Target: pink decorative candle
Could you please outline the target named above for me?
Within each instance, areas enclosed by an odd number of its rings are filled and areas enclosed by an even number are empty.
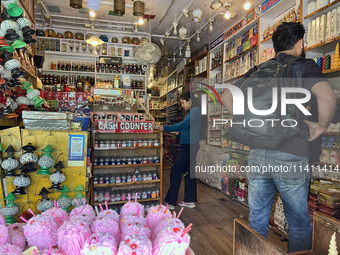
[[[120,217],[121,215],[121,218],[128,214],[136,214],[137,212],[138,206],[140,211],[140,212],[144,212],[144,206],[137,202],[137,199],[135,199],[135,202],[130,202],[130,195],[129,193],[128,198],[129,202],[126,203],[121,210]]]
[[[154,206],[149,208],[148,213],[146,219],[146,223],[147,225],[151,231],[154,231],[158,224],[162,221],[166,219],[171,219],[171,214],[167,207],[165,207],[161,205],[157,206],[159,207]]]
[[[8,230],[8,232],[9,242],[15,245],[21,249],[22,252],[25,248],[26,244],[26,239],[24,235],[23,223],[15,223],[7,226]]]
[[[38,216],[31,218],[28,222],[24,227],[24,234],[29,246],[36,246],[39,250],[48,249],[51,242],[54,246],[58,244],[57,239],[57,233],[60,226],[59,222],[53,217],[44,215],[38,215]]]
[[[126,236],[136,235],[136,236],[140,235],[145,236],[149,239],[151,238],[151,231],[145,224],[143,225],[137,222],[132,222],[127,225],[122,229],[121,240],[123,240],[127,237]]]
[[[21,255],[22,253],[21,249],[18,247],[12,244],[8,243],[1,245],[0,246],[0,254],[5,255]]]
[[[109,255],[107,254],[113,255],[117,255],[117,244],[114,237],[111,235],[107,233],[103,234],[96,235],[93,239],[93,235],[89,238],[87,239],[81,252],[81,255]]]
[[[68,216],[66,211],[60,208],[59,208],[53,207],[55,208],[52,208],[40,214],[43,215],[48,215],[54,217],[58,217],[58,218],[63,224],[66,221]]]
[[[145,236],[127,236],[120,244],[118,252],[118,255],[125,255],[129,254],[134,255],[152,255],[152,245],[150,240]],[[161,255],[161,252],[160,254],[157,255]]]
[[[5,244],[9,242],[9,236],[7,227],[4,225],[0,225],[0,245],[1,245]]]
[[[176,218],[174,219],[167,219],[162,221],[158,224],[156,228],[152,233],[152,239],[150,240],[154,241],[157,237],[158,235],[163,229],[168,228],[174,228],[176,227],[180,229],[181,231],[185,229],[185,227],[181,220],[180,220]]]
[[[120,230],[118,222],[114,221],[113,221],[111,217],[101,217],[103,218],[99,218],[95,219],[91,225],[91,230],[93,234],[98,233],[110,233],[115,239],[118,244],[120,241]]]

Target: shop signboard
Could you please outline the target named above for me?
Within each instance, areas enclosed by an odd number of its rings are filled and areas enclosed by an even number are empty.
[[[241,29],[242,29],[243,25],[243,19],[241,19],[241,20],[234,25],[234,26],[224,33],[224,40],[228,39],[231,36]]]
[[[248,24],[254,20],[255,18],[255,9],[254,9],[248,13],[246,17],[247,19],[247,24]]]
[[[154,122],[152,121],[116,121],[98,120],[97,127],[97,132],[100,133],[153,133],[154,129]]]
[[[92,112],[91,115],[91,122],[95,124],[100,120],[103,121],[144,121],[145,119],[145,114],[141,113],[129,113],[109,112]]]
[[[223,43],[224,38],[224,34],[221,35],[210,44],[209,49],[210,51],[220,44],[222,41]]]
[[[254,15],[254,19],[256,19],[260,17],[261,15],[261,4],[257,5],[255,8]]]
[[[122,57],[111,57],[109,56],[105,57],[107,56],[103,57],[105,56],[100,56],[99,59],[99,63],[102,64],[122,64]]]
[[[266,1],[262,2],[261,7],[261,14],[264,14],[266,12],[278,3],[282,1],[280,0],[264,0]]]

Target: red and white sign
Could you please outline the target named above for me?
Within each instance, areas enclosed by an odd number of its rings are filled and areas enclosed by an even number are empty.
[[[141,121],[145,120],[145,114],[141,113],[130,113],[110,112],[91,112],[91,122],[93,123],[97,123],[98,120],[115,121]]]
[[[154,129],[154,122],[152,121],[110,121],[98,120],[97,123],[97,132],[100,133],[153,133]]]

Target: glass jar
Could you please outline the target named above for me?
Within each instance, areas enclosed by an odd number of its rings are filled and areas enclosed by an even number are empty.
[[[115,182],[115,178],[116,177],[112,176],[110,178],[110,184],[116,183]]]
[[[121,57],[122,55],[122,48],[118,48],[118,57]]]
[[[154,172],[152,175],[152,180],[157,180],[158,178],[157,172]]]
[[[116,183],[121,183],[121,177],[120,176],[116,176]]]
[[[51,62],[51,70],[56,70],[56,62]]]
[[[143,157],[142,162],[142,164],[148,164],[148,157]]]
[[[111,200],[110,198],[111,202],[115,202],[116,198],[114,191],[111,195]]]
[[[131,180],[132,182],[136,182],[137,180],[137,176],[134,174],[133,173]]]
[[[102,55],[107,55],[107,45],[105,42],[102,46]]]
[[[102,192],[101,191],[98,195],[98,202],[101,203],[104,201],[104,197]]]
[[[151,198],[156,198],[156,191],[152,191],[151,196]]]
[[[140,173],[138,174],[137,175],[137,181],[142,181],[142,174]]]
[[[116,158],[116,165],[121,165],[121,158]]]
[[[104,178],[103,177],[99,177],[98,185],[99,184],[104,184]]]
[[[137,147],[142,147],[143,145],[143,144],[142,140],[138,140]]]
[[[148,145],[148,140],[143,140],[142,144],[143,142],[143,147],[149,146]]]
[[[153,163],[160,163],[160,157],[158,156],[154,156],[153,159]]]
[[[121,148],[122,146],[122,141],[118,140],[117,142],[116,140],[116,146],[117,148]]]
[[[156,191],[156,197],[159,197],[160,196],[160,192],[158,188]]]
[[[151,156],[149,157],[148,158],[148,164],[152,164],[153,162],[153,157]]]
[[[155,139],[154,142],[154,146],[160,146],[160,140],[159,139]]]
[[[105,191],[104,197],[104,201],[110,201],[110,195],[108,191],[106,193]]]
[[[147,199],[147,192],[144,191],[142,194],[142,199]]]
[[[138,141],[137,140],[133,140],[133,147],[138,147]]]
[[[126,201],[127,198],[126,197],[125,193],[122,193],[121,196],[121,201]]]
[[[99,143],[99,147],[101,148],[105,148],[105,144],[103,140],[102,139]]]
[[[106,177],[105,178],[105,183],[108,184],[110,183],[110,177],[108,176]]]
[[[138,191],[137,193],[137,200],[140,200],[141,199],[141,195]]]
[[[106,140],[105,143],[105,148],[110,148],[111,144],[110,140]]]
[[[97,139],[95,142],[95,148],[99,148],[99,141]]]
[[[121,199],[121,197],[120,192],[117,192],[116,197],[116,201],[120,201]]]
[[[106,166],[110,165],[109,162],[109,158],[105,158],[105,164]]]
[[[98,158],[94,158],[94,164],[95,166],[99,165]]]
[[[148,140],[148,146],[150,147],[154,146],[154,144],[153,140],[149,139],[151,140]]]
[[[128,164],[127,163],[127,158],[122,158],[121,164],[124,165]]]
[[[152,192],[153,191],[149,190],[147,192],[147,198],[150,199],[151,197]]]
[[[143,173],[142,181],[147,181],[148,179],[147,178],[147,174],[145,173]]]
[[[93,184],[96,185],[98,184],[98,177],[94,177]]]
[[[113,140],[112,139],[110,147],[114,149],[115,147],[116,149],[116,142],[117,141]]]
[[[127,159],[127,164],[132,164],[132,159],[133,158],[129,157]]]
[[[62,52],[66,52],[67,51],[67,47],[66,43],[62,43]]]
[[[125,140],[124,140],[122,141],[121,142],[121,147],[123,148],[127,147],[127,144]]]
[[[133,157],[132,160],[132,164],[138,164],[137,161],[138,163],[138,158],[137,157]]]
[[[121,183],[126,183],[126,176],[124,175],[122,175],[121,179]]]
[[[126,182],[130,183],[132,181],[131,176],[132,175],[127,175]]]
[[[100,162],[99,165],[102,166],[104,165],[104,158],[100,158],[99,161]]]
[[[111,163],[112,165],[116,165],[116,158],[114,157],[111,158]]]
[[[148,174],[147,180],[150,181],[152,180],[152,175],[153,174],[149,173]]]
[[[133,145],[132,144],[132,140],[128,140],[127,143],[127,147],[132,147]]]
[[[140,172],[140,169],[139,168],[135,168],[135,169],[134,173],[137,174],[141,173]]]
[[[143,160],[143,157],[139,156],[141,157],[138,157],[138,164],[142,164]]]
[[[97,202],[98,200],[98,194],[95,190],[94,192],[94,196],[93,194],[94,200],[94,202]]]

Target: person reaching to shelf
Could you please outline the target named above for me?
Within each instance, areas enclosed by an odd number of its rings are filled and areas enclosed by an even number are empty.
[[[171,169],[170,178],[170,187],[162,204],[166,206],[169,205],[169,210],[174,210],[174,207],[177,203],[178,195],[183,174],[185,177],[185,195],[183,201],[178,202],[178,205],[190,208],[195,208],[197,200],[197,191],[195,174],[196,156],[199,149],[199,143],[203,136],[204,123],[202,115],[201,116],[200,102],[198,95],[190,92],[184,92],[180,97],[180,102],[185,110],[189,111],[189,112],[183,121],[177,124],[169,126],[169,125],[160,126],[160,130],[166,132],[180,132],[180,138],[181,150]]]

